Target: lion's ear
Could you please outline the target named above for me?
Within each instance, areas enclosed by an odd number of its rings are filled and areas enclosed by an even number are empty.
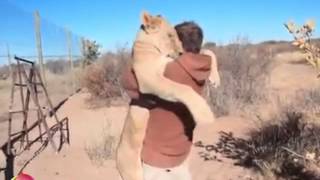
[[[146,26],[150,25],[152,18],[152,17],[148,12],[144,11],[141,13],[141,23],[145,26]]]
[[[156,27],[160,27],[163,22],[163,17],[162,19],[161,15],[159,15],[155,17],[152,21],[153,21],[152,24]]]

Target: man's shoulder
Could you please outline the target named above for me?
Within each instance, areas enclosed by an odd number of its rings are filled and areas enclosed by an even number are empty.
[[[199,69],[197,70],[204,69],[210,69],[211,60],[211,56],[205,54],[199,53],[200,54],[190,53],[188,52],[183,54],[176,60],[186,68],[191,69]]]
[[[209,56],[200,54],[188,53],[183,53],[177,60],[173,62],[167,67],[166,72],[172,72],[167,74],[172,75],[186,79],[193,79],[189,81],[191,82],[195,82],[199,83],[205,81],[207,78],[210,72],[211,66],[211,59]]]

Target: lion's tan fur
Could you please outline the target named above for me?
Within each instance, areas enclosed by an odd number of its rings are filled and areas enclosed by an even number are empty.
[[[208,79],[210,83],[212,83],[216,89],[219,85],[220,87],[220,76],[218,70],[218,66],[215,54],[210,50],[206,49],[202,49],[200,53],[206,55],[210,56],[211,58],[211,69],[210,74]]]
[[[2,151],[0,153],[0,169],[7,167],[6,166],[6,157]]]
[[[119,146],[118,147],[116,160],[118,169],[121,176],[123,180],[143,180],[143,174],[140,154],[142,149],[144,136],[145,136],[145,130],[147,126],[147,122],[149,118],[149,110],[138,106],[130,106],[124,126]]]
[[[152,27],[152,29],[148,32],[141,30],[138,33],[133,50],[133,67],[139,86],[140,92],[153,94],[165,100],[176,102],[178,101],[183,103],[187,106],[197,123],[208,123],[214,121],[214,116],[205,100],[188,86],[174,82],[164,77],[165,68],[167,63],[174,60],[166,55],[174,55],[182,51],[182,47],[174,28],[166,21],[161,17],[154,17],[144,13],[142,21],[145,28]],[[122,134],[117,153],[117,164],[121,177],[125,180],[143,180],[143,174],[140,154],[149,116],[149,110],[136,106],[130,106],[129,111]],[[220,82],[220,77],[217,78],[217,71],[211,71],[210,80]],[[215,59],[212,65],[217,70]],[[210,52],[203,53],[214,57],[214,54],[210,54]]]

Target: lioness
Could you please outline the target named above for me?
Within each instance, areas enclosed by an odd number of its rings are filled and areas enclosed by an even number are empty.
[[[176,57],[179,53],[184,52],[181,43],[175,30],[165,19],[160,16],[154,17],[146,13],[143,13],[142,18],[142,27],[138,33],[133,49],[133,67],[139,86],[140,93],[155,95],[165,100],[175,102],[181,102],[186,105],[197,123],[206,123],[214,121],[214,115],[205,100],[190,87],[172,81],[164,77],[164,71],[167,63],[173,61],[172,57]]]
[[[187,106],[191,112],[193,111],[189,108],[197,108],[202,107],[201,103],[207,106],[204,100],[190,88],[187,86],[179,84],[165,78],[163,75],[164,70],[167,63],[174,60],[166,55],[170,55],[173,56],[183,51],[175,30],[169,23],[159,16],[152,16],[146,13],[143,13],[142,18],[142,27],[138,34],[133,50],[133,66],[139,85],[140,92],[155,94],[164,99],[174,101],[180,101],[181,97],[183,103],[187,101],[192,107]],[[121,139],[117,153],[117,163],[120,174],[124,180],[142,180],[143,178],[140,154],[143,143],[147,121],[149,117],[149,113],[147,109],[136,106],[131,106],[126,120]],[[212,63],[213,68],[212,68],[210,80],[215,82],[217,86],[220,82],[218,77],[216,63]],[[204,115],[199,119],[204,122],[213,121],[213,117],[209,108],[209,114],[205,119]],[[213,58],[213,54],[209,51],[203,51],[203,53],[207,54]],[[173,88],[177,85],[177,89]],[[160,95],[156,93],[160,91]],[[188,98],[186,100],[182,98]],[[200,103],[200,106],[196,103]]]

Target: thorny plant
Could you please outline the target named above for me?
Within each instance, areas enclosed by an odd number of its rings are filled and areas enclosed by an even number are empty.
[[[312,20],[308,20],[303,26],[299,26],[295,24],[295,23],[291,21],[289,22],[284,24],[289,33],[293,35],[294,39],[293,43],[291,44],[297,47],[304,53],[306,58],[305,58],[307,62],[313,66],[318,72],[318,77],[320,77],[320,48],[312,44],[311,40],[313,33],[315,30],[316,23]]]
[[[220,161],[222,160],[217,158],[217,153],[222,154],[225,158],[229,158],[235,160],[235,165],[237,165],[256,170],[267,176],[270,175],[279,179],[295,180],[302,179],[320,179],[319,167],[320,161],[320,146],[319,142],[320,136],[320,126],[317,124],[307,123],[301,113],[292,113],[288,113],[284,116],[284,120],[276,124],[266,124],[259,128],[248,133],[248,138],[237,138],[232,133],[220,132],[220,138],[218,143],[210,144],[205,144],[200,141],[195,143],[196,147],[202,148],[202,150],[199,154],[205,161],[216,160]]]

